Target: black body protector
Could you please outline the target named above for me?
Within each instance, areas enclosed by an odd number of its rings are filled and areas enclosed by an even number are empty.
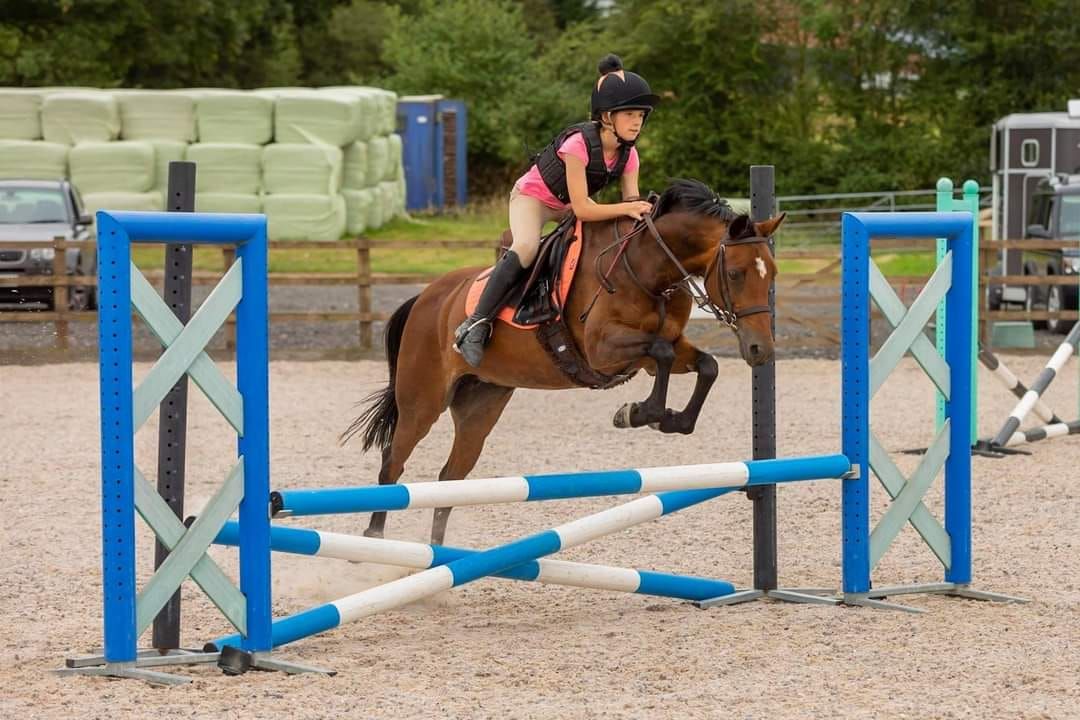
[[[565,129],[543,150],[536,157],[535,163],[545,184],[555,197],[565,204],[570,202],[567,183],[565,162],[558,154],[558,150],[567,139],[576,133],[581,133],[587,147],[589,160],[585,170],[589,197],[594,195],[609,184],[621,177],[630,155],[631,145],[620,143],[618,157],[615,165],[609,170],[605,162],[598,124],[591,121],[573,125]]]
[[[614,72],[607,73],[598,82],[593,91],[591,102],[591,121],[573,125],[565,129],[542,151],[537,155],[534,161],[545,184],[555,197],[565,204],[570,202],[567,184],[565,163],[558,155],[558,150],[566,139],[578,132],[582,134],[588,150],[589,161],[586,167],[587,189],[590,197],[622,175],[634,143],[619,137],[618,156],[615,166],[609,170],[604,160],[600,132],[600,120],[603,113],[621,110],[642,110],[647,114],[645,119],[660,99],[652,93],[647,82],[639,75],[622,69],[620,62]]]

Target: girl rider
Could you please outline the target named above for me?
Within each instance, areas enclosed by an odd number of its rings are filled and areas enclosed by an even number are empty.
[[[549,221],[560,219],[569,209],[583,222],[604,221],[627,215],[637,220],[652,209],[649,203],[638,199],[639,157],[634,145],[649,114],[658,100],[643,77],[623,69],[619,56],[610,53],[598,65],[600,76],[592,92],[590,121],[569,126],[537,155],[532,166],[514,185],[509,199],[509,220],[513,241],[510,248],[495,266],[480,297],[475,311],[456,330],[454,347],[472,367],[479,366],[493,329],[493,321],[514,284],[533,262],[537,253],[543,226]],[[598,204],[590,198],[617,178],[621,185],[622,203]]]

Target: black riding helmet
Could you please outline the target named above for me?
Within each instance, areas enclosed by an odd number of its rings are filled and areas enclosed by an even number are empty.
[[[623,69],[622,61],[617,55],[609,54],[598,64],[598,70],[601,76],[594,87],[591,100],[591,114],[593,120],[599,121],[603,112],[622,110],[644,110],[647,118],[661,98],[653,94],[649,85],[640,75]]]

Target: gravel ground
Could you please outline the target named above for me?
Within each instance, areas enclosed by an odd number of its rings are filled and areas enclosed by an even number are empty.
[[[47,671],[101,642],[101,607],[97,367],[92,363],[0,366],[0,407],[7,408],[0,485],[5,517],[0,566],[0,718],[376,717],[581,718],[1080,718],[1080,494],[1073,483],[1080,458],[1080,437],[1033,446],[1034,456],[974,460],[974,558],[976,586],[1032,598],[1026,605],[1002,605],[936,597],[910,597],[926,614],[767,603],[703,611],[675,601],[488,579],[285,648],[282,657],[337,668],[335,678],[254,673],[228,679],[211,666],[177,671],[195,678],[191,685],[161,691],[134,681],[55,677]],[[611,391],[518,392],[473,473],[476,477],[740,459],[750,456],[749,371],[740,361],[726,359],[695,435],[675,437],[611,427],[613,409],[648,392],[644,376]],[[378,459],[335,441],[355,413],[353,402],[386,381],[383,362],[277,362],[271,365],[273,487],[324,487],[375,482]],[[724,577],[743,585],[751,578],[750,505],[734,495],[572,550],[566,559]],[[834,482],[787,485],[779,491],[781,579],[787,585],[836,587],[840,578],[839,490]],[[779,363],[778,444],[781,455],[835,452],[839,447],[839,363],[820,359],[785,359]],[[610,498],[458,509],[450,519],[448,542],[485,548],[616,504]],[[286,613],[349,594],[400,574],[387,568],[280,556],[274,562],[275,612]],[[933,421],[933,390],[912,362],[906,360],[874,400],[874,424],[885,446],[895,449],[927,444]],[[216,488],[236,452],[233,437],[202,395],[191,392],[188,509],[197,511]],[[940,567],[910,527],[904,529],[874,574],[878,584],[940,580]],[[221,616],[190,582],[184,587],[185,641],[194,646],[227,630]],[[445,416],[413,455],[404,479],[417,482],[435,477],[448,452],[452,426]],[[982,374],[984,433],[1005,417],[1014,399]],[[388,536],[412,541],[427,538],[429,510],[393,514]],[[139,466],[152,473],[157,435],[153,419],[137,438]],[[367,518],[342,515],[292,523],[357,533]],[[1078,389],[1075,370],[1057,379],[1054,395],[1071,405]],[[1037,357],[1006,357],[1020,376],[1033,378],[1042,362]],[[149,576],[150,538],[140,522],[140,584]],[[211,552],[228,574],[236,573],[235,553],[219,547]],[[685,401],[693,378],[676,376],[672,405]],[[925,502],[932,513],[941,516],[940,488],[935,483]],[[886,507],[879,487],[871,505],[877,518]],[[900,455],[897,463],[910,473],[918,458]]]

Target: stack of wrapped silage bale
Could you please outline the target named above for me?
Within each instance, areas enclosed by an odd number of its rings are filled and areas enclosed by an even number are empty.
[[[41,108],[46,93],[37,89],[0,88],[0,179],[59,179],[67,176],[68,144],[43,141]]]
[[[196,183],[196,210],[202,212],[262,213],[262,147],[273,140],[273,100],[251,92],[219,90],[206,90],[200,95],[196,110],[198,143],[188,147],[187,159],[197,164]]]
[[[346,231],[345,201],[342,195],[343,147],[355,141],[359,114],[358,104],[343,96],[306,89],[267,90],[262,93],[274,99],[274,142],[263,148],[264,209],[272,236],[286,239],[334,240]]]
[[[266,146],[263,153],[264,207],[273,237],[314,239],[340,236],[342,231],[355,235],[369,228],[378,228],[393,217],[404,213],[404,188],[400,136],[395,135],[396,95],[388,91],[354,85],[319,89],[285,88],[265,89],[257,92],[274,98],[274,143]],[[398,153],[391,158],[390,151],[396,147]]]
[[[362,122],[356,142],[345,147],[344,188],[342,192],[346,202],[350,233],[360,233],[366,227],[379,227],[387,221],[405,212],[405,184],[402,160],[402,139],[395,131],[397,98],[395,93],[377,88],[358,86],[325,87],[324,91],[354,96],[361,104]]]
[[[205,212],[266,212],[272,240],[337,240],[343,233],[358,234],[404,213],[405,188],[400,137],[395,132],[396,94],[376,88],[344,86],[323,89],[271,88],[254,91],[195,89],[176,91],[97,90],[82,88],[0,88],[0,178],[43,179],[70,177],[82,194],[88,210],[107,209],[161,210],[165,208],[168,162],[187,159],[198,163],[196,209]]]

